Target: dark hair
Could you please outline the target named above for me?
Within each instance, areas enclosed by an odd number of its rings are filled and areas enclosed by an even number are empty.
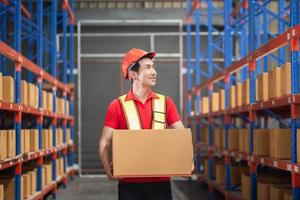
[[[150,58],[151,59],[153,58],[149,55],[147,55],[142,57],[137,61],[136,61],[134,65],[130,68],[130,71],[133,71],[138,73],[140,68],[140,66],[139,61],[145,58]],[[133,80],[131,80],[131,85],[133,82]]]

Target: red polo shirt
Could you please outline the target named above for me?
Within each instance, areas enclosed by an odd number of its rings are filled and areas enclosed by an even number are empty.
[[[118,98],[115,98],[110,104],[108,108],[104,122],[104,126],[110,127],[114,129],[128,129],[127,126],[125,116]],[[152,98],[159,98],[155,93],[151,91],[147,99],[144,104],[140,100],[134,96],[133,90],[130,90],[127,95],[125,101],[130,100],[134,100],[138,110],[140,116],[143,129],[151,129],[152,109]],[[167,126],[171,125],[176,122],[181,120],[176,107],[173,101],[170,97],[166,97],[166,118]],[[132,182],[144,182],[165,181],[170,180],[170,177],[160,177],[148,178],[127,178],[121,179],[121,181]]]

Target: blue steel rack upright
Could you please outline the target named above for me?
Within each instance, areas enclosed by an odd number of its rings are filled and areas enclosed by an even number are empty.
[[[231,157],[238,158],[243,157],[243,160],[247,161],[250,168],[251,178],[251,199],[256,199],[256,178],[258,165],[264,165],[292,172],[292,187],[293,199],[300,199],[300,184],[299,165],[297,161],[297,128],[299,128],[299,121],[300,117],[299,108],[299,94],[300,90],[299,69],[299,27],[299,0],[286,1],[282,0],[278,0],[278,8],[277,12],[269,9],[267,6],[273,2],[269,0],[263,1],[258,1],[254,0],[250,1],[244,0],[236,2],[237,6],[235,12],[232,9],[232,0],[224,0],[224,26],[223,41],[224,71],[213,75],[211,70],[214,68],[212,52],[214,48],[218,49],[211,37],[213,30],[212,22],[214,10],[212,6],[212,0],[202,1],[201,2],[207,4],[208,11],[206,14],[208,18],[207,28],[208,32],[208,46],[207,55],[202,51],[199,50],[200,40],[198,33],[200,25],[200,13],[202,14],[200,1],[195,1],[191,8],[191,1],[187,0],[187,50],[186,54],[187,62],[187,101],[185,105],[187,106],[188,126],[194,121],[197,123],[197,143],[200,143],[201,121],[202,118],[207,118],[210,125],[209,132],[209,139],[208,154],[210,158],[217,151],[213,144],[212,137],[213,128],[212,123],[213,117],[224,117],[225,127],[226,148],[220,152],[225,156],[226,174],[226,185],[225,190],[221,190],[227,198],[238,198],[231,191],[230,177]],[[270,158],[266,159],[262,159],[258,156],[253,155],[253,130],[259,126],[256,112],[259,110],[265,111],[268,115],[282,122],[281,118],[275,115],[270,109],[284,106],[285,105],[290,105],[292,140],[292,158],[291,163]],[[291,52],[291,97],[285,96],[278,99],[257,103],[256,98],[256,80],[258,75],[263,72],[267,72],[269,63],[271,59],[277,62],[279,66],[287,62],[286,51],[288,44]],[[231,126],[231,118],[239,116],[240,112],[248,114],[249,118],[250,150],[250,154],[230,151],[228,148],[228,132]],[[213,89],[213,84],[219,84],[221,80],[225,83],[225,111],[212,113],[210,104],[209,114],[200,114],[200,95],[206,87],[209,91],[209,100]],[[244,106],[237,109],[233,109],[229,107],[229,89],[234,82],[244,82],[248,75],[250,79],[250,85],[249,89],[250,97],[250,105]],[[191,61],[191,17],[194,16],[196,35],[196,62],[194,66]],[[201,76],[206,74],[201,70],[200,59],[206,56],[208,59],[208,80],[201,82]],[[233,36],[239,42],[240,52],[233,52]],[[278,21],[278,29],[275,33],[269,29],[270,25],[273,21]],[[210,171],[209,189],[210,193],[213,187],[221,189],[211,182],[214,178],[212,173]],[[196,107],[194,112],[192,108],[193,95],[196,97]],[[191,74],[196,70],[196,83],[194,86]],[[197,156],[197,169],[200,170],[200,152]],[[289,12],[290,22],[286,20]],[[239,77],[232,75],[239,72]],[[278,54],[272,53],[278,49]],[[212,162],[209,168],[212,172]],[[293,98],[291,103],[289,98]],[[264,126],[267,126],[266,120]]]
[[[74,142],[74,92],[69,86],[74,87],[74,17],[73,12],[74,4],[74,0],[62,0],[60,5],[56,0],[49,2],[44,2],[40,0],[34,2],[36,11],[34,12],[32,0],[27,1],[28,11],[20,0],[15,1],[1,0],[0,5],[1,36],[0,41],[0,62],[1,66],[0,70],[5,76],[8,73],[6,69],[8,59],[15,63],[14,71],[15,93],[15,98],[14,103],[10,103],[0,102],[0,110],[4,112],[9,111],[14,113],[14,119],[16,135],[16,158],[6,161],[1,161],[0,170],[15,167],[15,199],[21,199],[21,186],[22,164],[37,158],[37,192],[33,199],[42,199],[47,193],[52,192],[54,198],[57,185],[60,182],[66,184],[67,175],[74,176],[74,144],[66,144],[66,127],[70,126],[71,138]],[[17,159],[21,152],[21,125],[23,113],[30,114],[36,119],[39,139],[38,144],[39,150],[26,159]],[[27,75],[26,80],[37,84],[38,88],[38,109],[34,109],[24,105],[21,106],[21,75],[22,69],[27,69]],[[43,123],[45,117],[52,119],[53,137],[53,148],[50,150],[42,150]],[[52,179],[55,183],[46,188],[42,188],[42,174],[43,156],[52,155]],[[47,81],[52,85],[53,91],[53,111],[49,113],[43,111],[43,81]],[[59,181],[56,176],[56,156],[61,150],[64,163],[63,170],[65,174]],[[62,92],[65,106],[64,114],[60,115],[56,114],[56,99],[58,90]],[[63,138],[63,146],[56,146],[56,128],[58,120],[62,120]],[[13,44],[9,44],[7,29],[8,21],[14,21],[14,40]],[[63,47],[60,53],[57,52],[57,29],[60,24],[63,33],[62,40]],[[27,40],[27,47],[28,51],[26,56],[21,52],[22,40]],[[62,62],[61,68],[62,74],[57,74],[58,62],[58,54]],[[68,96],[70,100],[70,115],[66,115],[67,108],[66,108]],[[51,20],[51,26],[44,26],[44,16]],[[50,64],[48,68],[48,61],[42,57],[50,57]],[[68,42],[67,32],[69,27],[69,48],[67,48]],[[51,38],[47,37],[47,33],[51,33]],[[63,6],[58,11],[59,5]],[[69,78],[66,74],[69,73]]]

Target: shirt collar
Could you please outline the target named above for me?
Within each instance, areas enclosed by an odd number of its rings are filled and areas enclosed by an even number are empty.
[[[134,100],[139,101],[139,100],[138,98],[134,96],[133,90],[131,89],[127,94],[126,99],[125,97],[125,101],[132,100]],[[156,93],[151,90],[149,95],[147,99],[147,100],[152,98],[156,99],[160,99],[159,98],[156,94]]]

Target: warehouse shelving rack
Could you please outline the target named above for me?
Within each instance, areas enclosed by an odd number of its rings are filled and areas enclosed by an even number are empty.
[[[1,66],[0,70],[4,75],[8,74],[6,67],[9,61],[14,63],[14,84],[15,98],[14,103],[0,102],[0,111],[14,113],[14,125],[16,133],[16,156],[0,162],[0,171],[10,168],[14,168],[15,188],[15,199],[21,199],[21,185],[22,165],[32,160],[36,160],[38,164],[37,171],[37,183],[36,194],[29,199],[41,199],[50,192],[54,197],[59,183],[66,184],[67,176],[74,176],[74,143],[70,144],[66,144],[66,127],[69,126],[71,134],[71,138],[74,142],[74,89],[71,87],[74,83],[74,16],[73,12],[74,0],[65,0],[61,1],[61,10],[56,0],[49,2],[44,2],[40,0],[33,2],[31,0],[27,2],[28,10],[19,0],[14,1],[0,0],[0,7],[1,32],[0,51],[0,62]],[[25,154],[21,154],[21,124],[23,117],[27,115],[36,122],[39,138],[39,151]],[[38,86],[38,108],[34,108],[26,105],[21,104],[21,73],[27,71],[26,81],[34,83]],[[47,150],[42,149],[42,131],[45,118],[50,119],[53,131],[53,147]],[[51,156],[53,169],[52,174],[52,183],[45,188],[42,188],[42,172],[43,158],[46,156]],[[43,88],[47,83],[51,85],[53,97],[53,112],[43,111]],[[70,114],[56,114],[56,98],[60,92],[64,98],[65,108],[64,113],[66,113],[66,99],[70,98]],[[64,175],[61,177],[56,177],[56,157],[58,152],[61,152],[64,162]],[[56,128],[61,120],[63,132],[63,144],[59,146],[56,145]],[[9,20],[13,21],[14,26],[13,33],[13,44],[9,41],[7,27]],[[62,33],[62,47],[59,53],[57,46],[57,29],[61,25]],[[28,50],[27,55],[21,52],[23,40],[26,40]],[[45,27],[45,19],[51,20],[51,24]],[[60,62],[62,66],[57,70]],[[69,77],[67,77],[67,70],[69,70]],[[69,32],[69,38],[67,38],[67,32]],[[33,12],[34,5],[36,11]]]
[[[202,177],[201,180],[205,180],[209,185],[209,191],[212,192],[214,188],[224,194],[227,199],[241,199],[241,196],[231,191],[230,174],[231,159],[243,160],[247,161],[250,168],[251,178],[251,199],[256,199],[256,185],[257,165],[263,165],[291,172],[292,176],[292,189],[293,199],[300,199],[300,182],[299,169],[300,165],[297,162],[297,128],[300,126],[298,122],[300,117],[299,108],[300,101],[299,90],[299,39],[300,35],[299,16],[299,0],[291,0],[286,7],[284,0],[278,0],[278,13],[271,12],[266,6],[272,1],[240,1],[233,13],[231,10],[232,0],[224,0],[224,35],[223,40],[224,54],[224,63],[225,67],[223,71],[216,74],[199,84],[201,75],[206,73],[201,71],[201,66],[197,65],[199,73],[196,72],[196,84],[192,85],[192,76],[193,66],[191,62],[191,17],[195,16],[195,25],[197,30],[198,23],[196,17],[199,10],[200,1],[194,1],[192,8],[191,1],[187,0],[187,80],[186,109],[188,118],[187,125],[190,126],[192,121],[196,122],[199,127],[201,119],[206,119],[209,125],[209,144],[207,147],[209,160],[212,160],[214,153],[222,154],[225,159],[226,171],[226,187],[224,188],[214,182],[214,177],[211,172],[208,180]],[[285,107],[291,118],[292,144],[292,161],[286,161],[253,155],[253,130],[256,126],[257,117],[257,113],[266,109],[278,109]],[[260,60],[263,60],[263,71],[268,72],[268,59],[274,59],[280,65],[286,62],[285,48],[289,48],[291,52],[292,85],[291,94],[267,101],[256,102],[255,98],[256,90],[256,79],[258,74],[262,72]],[[248,118],[250,138],[250,154],[246,154],[241,152],[228,150],[228,131],[230,127],[232,117],[241,115],[240,113],[246,114]],[[204,89],[208,89],[210,98],[214,85],[220,82],[225,82],[225,110],[216,112],[211,112],[211,104],[208,114],[200,114],[200,105],[201,101],[200,94]],[[249,72],[250,82],[250,104],[238,107],[233,109],[229,108],[229,89],[233,81],[239,81],[243,82],[247,76]],[[225,124],[226,149],[216,148],[213,144],[213,120],[217,117],[223,117]],[[240,39],[240,58],[233,62],[232,37],[237,35]],[[278,33],[274,33],[268,30],[268,26],[273,20],[278,20]],[[208,8],[208,19],[213,17],[210,7],[212,0],[207,0]],[[201,148],[200,142],[200,128],[197,128],[197,148]],[[192,102],[194,96],[196,99],[196,113],[192,109]],[[196,58],[201,54],[196,43]],[[238,72],[240,73],[239,78],[232,76]],[[240,11],[238,18],[234,19],[232,18]],[[278,56],[272,53],[278,49]],[[289,12],[290,22],[286,21]],[[272,112],[268,110],[268,114],[274,116]],[[214,171],[210,162],[210,171]],[[208,71],[212,70],[210,63]],[[207,58],[212,61],[212,56]],[[207,46],[213,46],[211,42]],[[208,32],[213,31],[208,28]],[[196,39],[197,44],[200,41]],[[247,26],[250,27],[247,31]]]

